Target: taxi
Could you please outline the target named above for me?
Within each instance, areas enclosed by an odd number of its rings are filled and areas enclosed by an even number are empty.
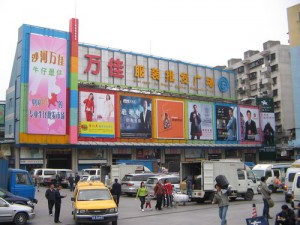
[[[76,224],[85,223],[89,223],[112,222],[112,225],[117,225],[118,215],[118,209],[116,204],[109,190],[102,182],[98,181],[87,181],[85,182],[79,182],[76,187],[74,193],[74,197],[70,198],[73,202],[73,209],[72,213]]]

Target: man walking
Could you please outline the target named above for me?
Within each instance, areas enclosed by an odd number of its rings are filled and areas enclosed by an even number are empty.
[[[45,198],[46,197],[48,201],[48,205],[49,215],[52,216],[53,216],[53,207],[55,203],[55,193],[54,184],[50,184],[50,188],[47,189],[45,194]]]
[[[68,178],[69,183],[70,187],[70,190],[71,192],[74,191],[74,178],[71,173],[70,176]]]
[[[59,221],[60,212],[61,206],[61,198],[65,198],[66,196],[66,195],[64,196],[60,195],[60,191],[62,188],[61,184],[60,186],[59,184],[55,192],[55,209],[54,222],[57,223],[61,223],[61,221]]]
[[[270,209],[269,205],[268,200],[269,199],[271,198],[271,194],[272,192],[268,187],[266,183],[266,177],[262,176],[264,177],[261,177],[261,183],[259,187],[260,187],[260,189],[262,196],[264,204],[263,212],[263,216],[267,219],[272,219],[272,218],[269,214],[269,207]]]
[[[121,185],[122,184],[118,183],[118,179],[115,179],[115,182],[112,186],[111,192],[114,198],[115,198],[116,195],[116,199],[115,200],[118,207],[119,204],[119,200],[121,193]]]

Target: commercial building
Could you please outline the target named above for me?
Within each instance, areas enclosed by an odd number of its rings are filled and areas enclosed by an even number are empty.
[[[287,9],[288,20],[289,34],[290,51],[291,59],[291,66],[292,84],[293,94],[295,97],[293,100],[295,120],[295,130],[291,134],[289,144],[289,146],[295,149],[296,157],[298,160],[300,157],[300,103],[299,99],[300,93],[300,63],[299,65],[300,59],[300,22],[299,24],[300,18],[300,4],[291,7]]]
[[[162,166],[168,167],[169,162],[218,158],[236,158],[256,163],[260,156],[258,152],[265,140],[262,127],[272,119],[267,112],[262,120],[260,107],[237,104],[236,87],[236,74],[232,71],[158,57],[79,43],[78,39],[79,27],[77,19],[70,19],[70,31],[62,31],[29,25],[24,25],[20,27],[12,73],[6,99],[7,103],[5,121],[5,138],[15,140],[11,145],[9,157],[12,166],[30,169],[37,167],[60,167],[78,170],[89,167],[114,164],[121,160],[152,160]],[[275,161],[274,153],[271,148],[262,154]],[[239,115],[248,115],[249,122]],[[271,139],[268,143],[272,145]]]
[[[279,156],[288,157],[289,159],[293,158],[293,153],[288,152],[289,148],[288,143],[291,134],[295,130],[293,92],[291,70],[290,47],[287,45],[281,45],[279,41],[268,41],[263,44],[263,51],[259,52],[260,51],[249,50],[244,53],[244,59],[232,59],[228,60],[228,69],[231,69],[235,71],[237,75],[237,97],[238,101],[250,104],[256,104],[256,98],[266,97],[269,98],[273,98],[274,105],[276,144]]]

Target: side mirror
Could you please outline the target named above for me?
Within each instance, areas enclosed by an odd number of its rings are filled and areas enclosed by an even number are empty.
[[[71,197],[71,201],[75,201],[75,198],[73,197]]]

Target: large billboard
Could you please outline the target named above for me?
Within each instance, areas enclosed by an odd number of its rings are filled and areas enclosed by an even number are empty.
[[[258,107],[254,106],[244,106],[240,105],[239,108],[239,112],[240,132],[240,142],[251,142],[255,143],[257,142],[261,142],[261,131],[260,122],[259,111]]]
[[[187,105],[188,109],[187,107],[188,117],[185,119],[187,120],[189,125],[188,128],[188,139],[193,140],[213,140],[214,135],[213,134],[213,105],[212,103],[200,102],[189,101]]]
[[[30,34],[30,52],[29,71],[28,94],[28,122],[27,126],[28,128],[27,132],[30,134],[41,134],[66,135],[66,94],[67,62],[67,40],[59,38]]]
[[[215,108],[216,116],[216,141],[228,141],[233,142],[238,140],[238,136],[237,117],[237,106],[232,104],[216,104],[216,110]]]
[[[95,90],[91,90],[93,91],[81,89],[79,92],[79,118],[80,122],[79,127],[79,137],[92,137],[111,138],[115,138],[115,95],[110,93],[106,93],[98,92]]]
[[[152,99],[148,98],[144,98],[133,96],[120,96],[120,137],[127,138],[152,138]]]
[[[157,131],[157,135],[156,135],[158,139],[183,139],[185,138],[184,133],[184,102],[182,101],[176,101],[170,100],[158,99],[156,100],[157,116],[156,123]]]

